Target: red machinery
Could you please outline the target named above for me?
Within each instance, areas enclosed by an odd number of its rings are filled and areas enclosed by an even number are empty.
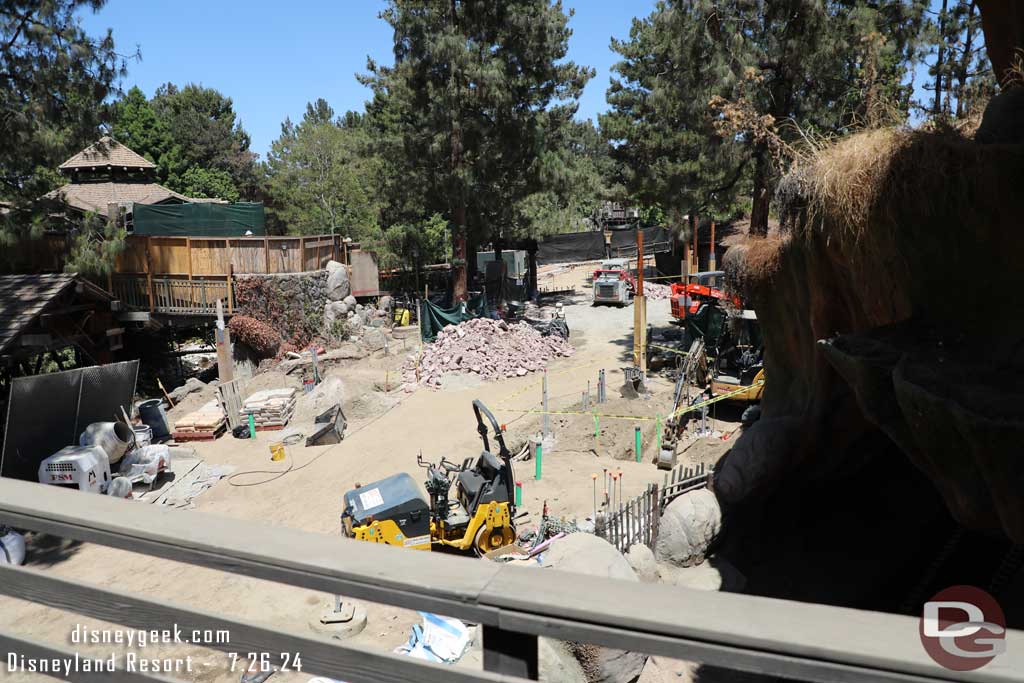
[[[743,309],[742,303],[738,297],[728,295],[724,290],[717,286],[724,281],[724,271],[705,271],[689,275],[687,283],[672,283],[670,297],[671,313],[673,317],[680,319],[696,315],[700,308],[701,304],[711,299],[722,301],[730,301],[738,308]]]

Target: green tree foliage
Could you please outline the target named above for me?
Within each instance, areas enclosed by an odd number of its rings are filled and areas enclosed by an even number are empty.
[[[226,171],[218,169],[210,169],[197,166],[192,166],[183,173],[177,182],[181,193],[193,198],[218,198],[233,202],[239,201],[240,195],[230,174]]]
[[[31,206],[39,196],[59,185],[61,181],[55,170],[58,164],[93,140],[101,118],[103,100],[114,91],[116,79],[124,72],[125,60],[116,52],[111,32],[99,37],[88,36],[81,27],[76,15],[84,11],[98,11],[104,4],[104,0],[1,0],[0,5],[0,140],[0,200],[10,205],[11,211],[0,213],[0,245],[10,245],[29,225],[41,230],[44,208],[34,213]]]
[[[561,3],[548,0],[510,0],[502,3],[483,0],[391,0],[381,16],[394,28],[394,66],[388,67],[371,62],[361,80],[375,91],[370,109],[389,181],[386,194],[391,204],[385,214],[410,224],[422,216],[437,213],[452,223],[455,296],[460,299],[466,292],[466,245],[502,239],[503,228],[521,223],[521,201],[533,194],[554,188],[563,182],[564,161],[558,153],[558,142],[567,135],[579,95],[593,72],[566,59],[570,30]]]
[[[917,53],[926,0],[896,0],[885,3],[851,0],[663,0],[648,19],[635,22],[629,40],[612,43],[624,59],[615,67],[621,78],[614,81],[608,95],[612,110],[601,122],[625,168],[625,184],[642,199],[660,204],[673,216],[685,211],[729,212],[740,203],[741,192],[748,187],[753,228],[764,233],[782,151],[806,138],[842,134],[861,121],[877,118],[875,111],[888,108],[906,115],[910,102],[909,67]]]
[[[69,253],[65,266],[65,272],[89,275],[106,275],[112,273],[117,256],[125,249],[126,231],[105,217],[94,214],[88,214],[67,232],[70,243]]]
[[[383,263],[387,268],[409,265],[417,268],[421,266],[446,262],[451,256],[451,245],[448,238],[449,224],[441,215],[436,213],[427,219],[414,223],[403,223],[390,226],[383,233],[384,258]]]
[[[931,60],[928,71],[930,81],[923,84],[924,89],[931,92],[931,98],[919,103],[919,108],[930,118],[940,121],[951,122],[971,115],[975,115],[996,89],[996,82],[986,53],[977,0],[941,0],[936,10],[928,12],[926,43]]]
[[[147,100],[141,90],[134,88],[112,106],[111,132],[114,138],[157,164],[158,179],[170,189],[195,197],[210,197],[216,191],[218,197],[231,200],[257,198],[262,187],[255,154],[250,151],[250,138],[238,121],[230,98],[213,89],[191,84],[181,88],[169,83],[160,87],[152,99]]]
[[[612,68],[616,73],[607,94],[609,112],[599,118],[601,129],[612,145],[611,155],[619,163],[620,180],[634,200],[644,205],[660,205],[677,227],[683,214],[710,210],[720,213],[734,212],[750,157],[742,144],[722,137],[716,129],[716,113],[707,105],[714,96],[732,97],[740,77],[726,43],[709,28],[719,3],[708,0],[691,2],[659,2],[652,14],[644,19],[634,19],[628,40],[612,40],[611,48],[623,58]]]
[[[595,217],[604,201],[614,194],[615,190],[611,185],[613,163],[608,153],[608,147],[592,123],[573,121],[561,129],[561,140],[555,141],[546,172],[544,188],[521,199],[515,207],[514,220],[503,233],[505,238],[533,237],[592,229],[596,226]]]
[[[380,172],[380,162],[370,149],[370,141],[361,116],[350,113],[338,119],[325,100],[320,99],[308,105],[303,120],[297,125],[288,120],[283,123],[281,135],[272,145],[266,166],[272,217],[291,233],[300,234],[326,233],[342,235],[361,242],[372,242],[380,238],[378,188]]]

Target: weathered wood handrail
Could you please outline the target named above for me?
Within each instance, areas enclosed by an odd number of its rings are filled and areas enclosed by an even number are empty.
[[[619,581],[399,549],[190,511],[180,511],[0,478],[0,522],[27,529],[369,601],[434,612],[482,624],[485,668],[518,675],[536,660],[536,636],[544,636],[697,661],[800,680],[857,682],[892,681],[959,681],[985,683],[1024,681],[1024,632],[1008,631],[1006,652],[977,672],[952,672],[932,663],[919,642],[917,618],[740,595]],[[424,679],[471,681],[515,680],[490,674],[447,668],[441,678],[427,663],[359,652],[369,664],[354,669],[353,653],[338,643],[235,623],[247,647],[280,652],[280,638],[299,638],[320,666],[336,670],[319,672],[356,683]],[[112,611],[107,592],[25,569],[0,569],[0,591],[121,623],[153,625],[135,614],[150,611],[156,620],[178,619],[182,623],[228,624],[228,619],[131,597],[138,610]]]

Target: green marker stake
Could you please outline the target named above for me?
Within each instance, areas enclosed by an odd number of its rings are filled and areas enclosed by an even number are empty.
[[[641,446],[641,430],[640,426],[635,426],[635,446],[636,462],[641,462],[642,455]]]
[[[516,507],[522,507],[522,482],[516,480],[515,485],[515,503]]]
[[[661,448],[661,426],[660,415],[656,415],[656,455],[660,454]]]
[[[598,415],[595,410],[593,416],[595,428],[594,435],[595,440],[599,438],[599,419]]]
[[[252,412],[248,416],[250,436],[251,440],[256,438],[256,429],[254,415]]]
[[[538,441],[536,444],[535,457],[535,480],[541,480],[542,476],[542,442]]]

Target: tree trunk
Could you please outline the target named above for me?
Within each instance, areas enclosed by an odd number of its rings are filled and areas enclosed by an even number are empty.
[[[969,4],[966,20],[966,31],[963,50],[958,66],[957,77],[956,118],[960,119],[966,114],[965,99],[974,49],[975,25],[974,19],[977,8],[976,0],[972,0]]]
[[[452,275],[453,303],[467,300],[467,255],[466,245],[467,237],[465,196],[459,175],[462,163],[461,152],[461,123],[457,105],[452,115],[451,144],[451,169],[452,177],[457,179],[455,191],[456,195],[452,213],[453,221],[452,235],[453,243],[453,266]],[[458,27],[457,4],[456,0],[450,0],[450,19],[453,27]],[[459,85],[454,71],[451,77],[451,84],[457,91]]]
[[[945,47],[948,0],[943,0],[940,11],[938,33],[939,31],[939,41],[935,66],[935,80],[934,93],[933,116],[937,118],[942,115],[943,78],[943,74],[945,67]]]
[[[755,166],[753,178],[753,189],[751,219],[750,233],[754,235],[766,236],[768,232],[768,222],[771,198],[770,187],[770,164],[766,145],[760,143],[755,152]]]
[[[454,208],[452,233],[453,245],[453,265],[452,274],[453,302],[466,301],[468,292],[467,279],[467,260],[465,215],[466,211],[465,207],[461,202]]]

